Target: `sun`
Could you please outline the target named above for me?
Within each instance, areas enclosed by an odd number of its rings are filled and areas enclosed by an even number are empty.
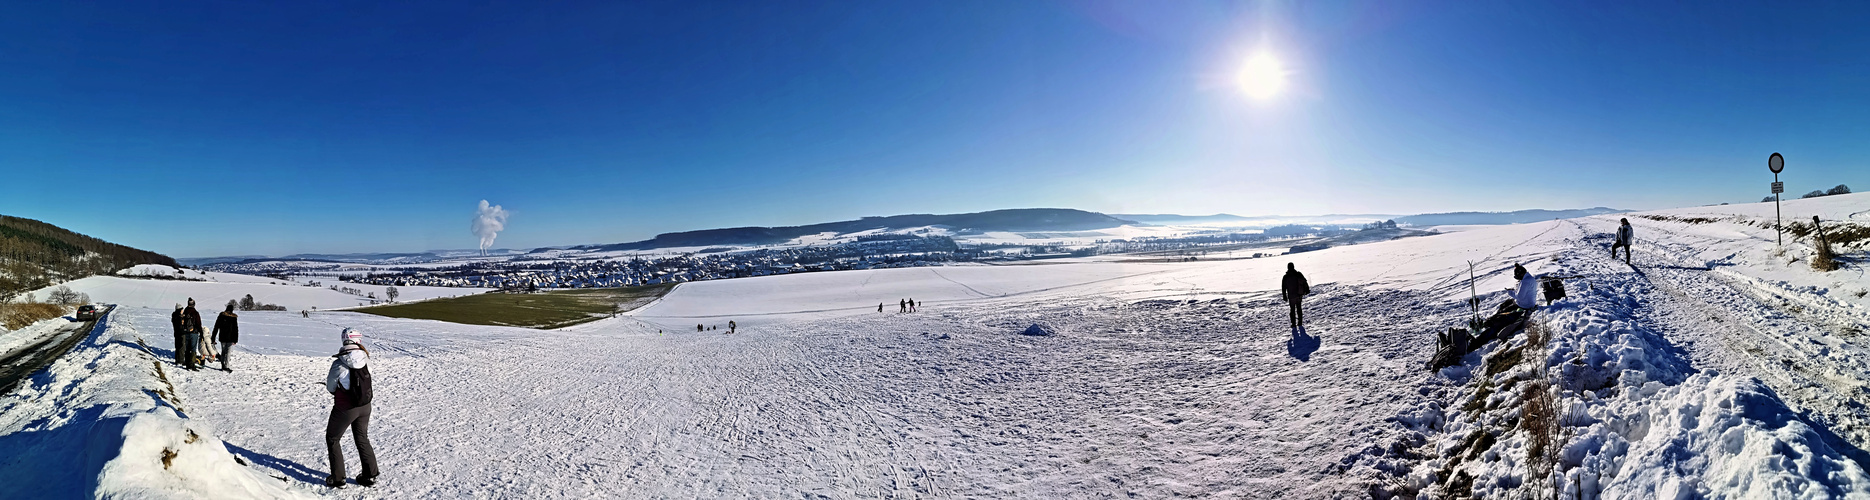
[[[1264,100],[1277,96],[1286,86],[1287,73],[1280,61],[1267,52],[1260,52],[1248,59],[1242,67],[1237,76],[1237,82],[1243,92],[1253,99]]]

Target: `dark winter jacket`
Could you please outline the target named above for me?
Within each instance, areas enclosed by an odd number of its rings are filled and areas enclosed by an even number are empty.
[[[179,308],[174,310],[171,316],[172,324],[174,329],[174,333],[178,338],[185,333],[184,313],[182,309]]]
[[[193,333],[198,334],[203,332],[203,326],[202,319],[198,311],[192,305],[184,309],[182,323],[183,333]]]
[[[1295,298],[1302,297],[1310,293],[1309,285],[1303,274],[1295,270],[1288,270],[1283,279],[1282,284],[1282,296],[1289,301]]]
[[[238,332],[237,315],[230,311],[224,311],[218,315],[212,334],[212,340],[217,343],[238,343]]]

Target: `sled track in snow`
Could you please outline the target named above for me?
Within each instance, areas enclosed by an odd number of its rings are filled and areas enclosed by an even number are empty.
[[[1642,249],[1628,272],[1660,293],[1644,293],[1639,289],[1628,289],[1651,315],[1665,318],[1659,329],[1689,350],[1696,367],[1737,371],[1764,381],[1789,404],[1805,413],[1805,419],[1835,446],[1861,465],[1870,465],[1870,455],[1863,451],[1870,441],[1870,413],[1860,401],[1870,394],[1870,349],[1864,348],[1862,336],[1834,335],[1835,321],[1807,316],[1782,304],[1774,293],[1723,276],[1713,268],[1681,262],[1673,256],[1693,254],[1686,244],[1671,242],[1672,248]],[[1605,238],[1586,233],[1579,246],[1587,261],[1612,273],[1625,264],[1609,259],[1588,240]],[[1695,316],[1712,319],[1715,331],[1706,331],[1709,323],[1694,321]],[[1666,317],[1678,314],[1691,317],[1680,321],[1666,321]],[[1680,241],[1684,237],[1675,233],[1668,241]],[[1657,227],[1645,230],[1669,232]]]

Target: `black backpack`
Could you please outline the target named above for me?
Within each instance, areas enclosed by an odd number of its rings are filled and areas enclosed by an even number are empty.
[[[373,392],[371,386],[371,376],[367,366],[360,368],[349,369],[349,374],[351,386],[348,390],[348,397],[354,406],[365,406],[371,403]]]

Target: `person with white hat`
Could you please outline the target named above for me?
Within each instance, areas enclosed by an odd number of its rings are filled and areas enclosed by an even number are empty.
[[[330,473],[325,482],[328,487],[339,488],[344,487],[346,475],[341,443],[344,431],[348,428],[352,431],[363,472],[355,480],[362,486],[373,486],[379,473],[373,448],[368,440],[368,427],[372,397],[371,377],[368,368],[369,353],[361,343],[361,333],[352,328],[344,328],[341,333],[342,347],[332,362],[326,381],[326,389],[334,396],[334,405],[327,424],[326,439],[330,462]]]

